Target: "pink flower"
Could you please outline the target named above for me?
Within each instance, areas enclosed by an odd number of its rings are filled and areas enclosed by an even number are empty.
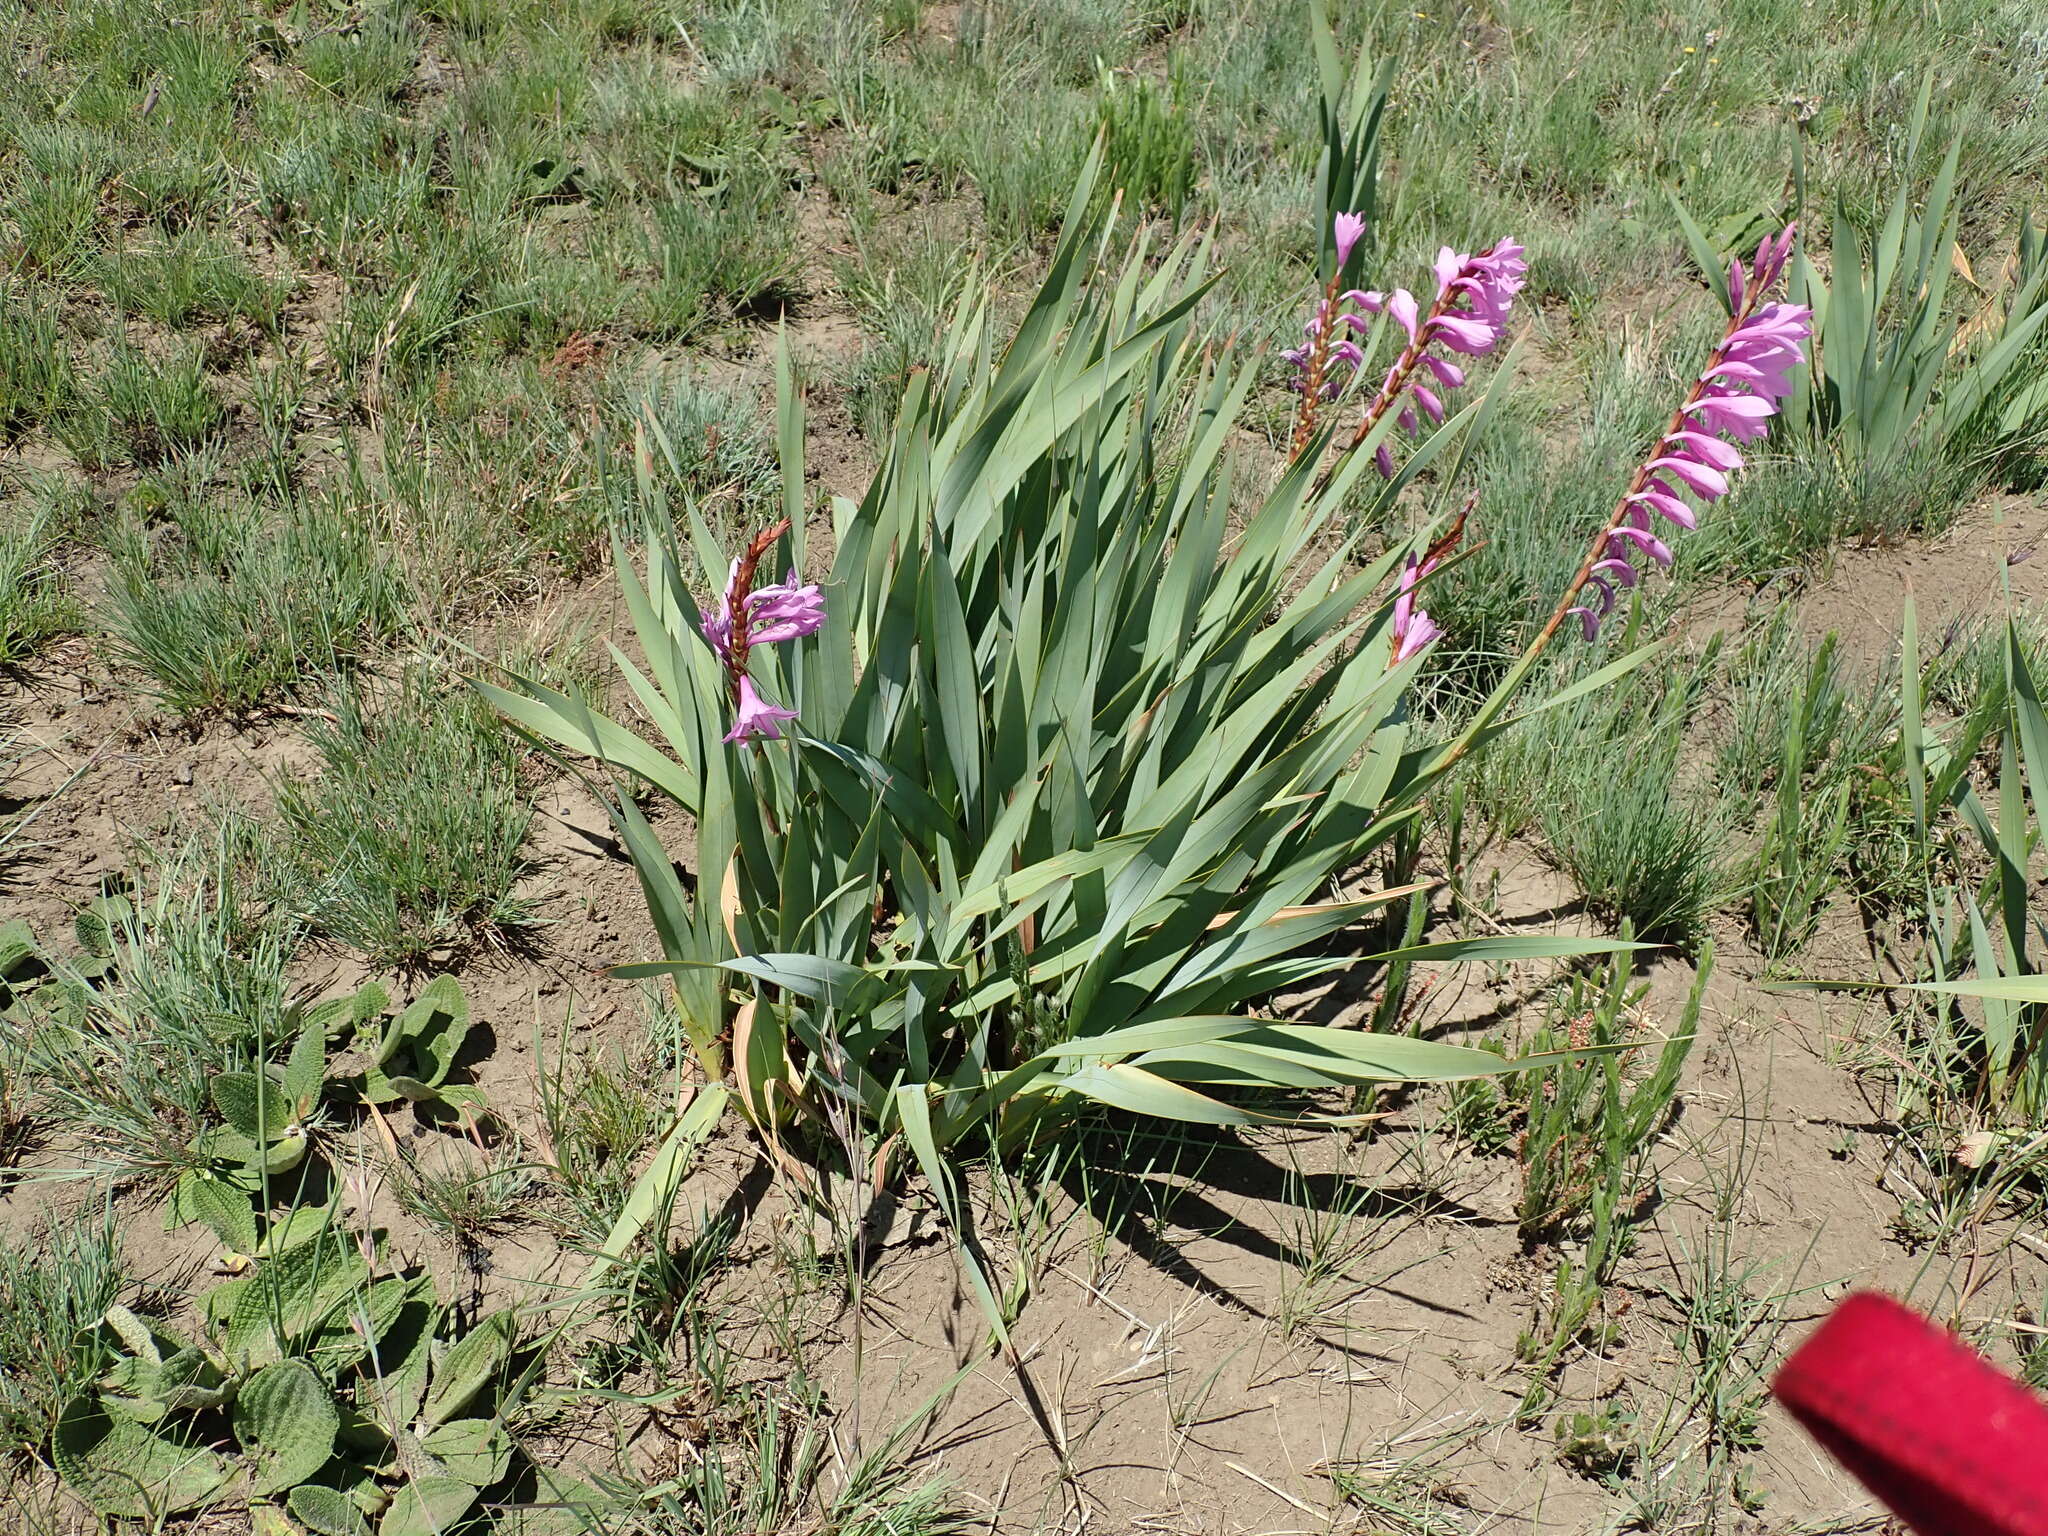
[[[727,743],[738,743],[757,737],[772,740],[783,739],[779,722],[797,719],[797,712],[781,708],[759,694],[750,677],[742,673],[738,680],[737,718],[733,727],[722,739]]]
[[[1403,407],[1397,416],[1397,425],[1412,436],[1420,434],[1422,417],[1439,424],[1446,414],[1443,401],[1435,391],[1409,383],[1417,366],[1426,367],[1443,390],[1461,389],[1467,380],[1463,369],[1438,354],[1438,348],[1472,356],[1493,351],[1505,334],[1509,312],[1526,279],[1527,266],[1522,247],[1509,238],[1476,255],[1464,255],[1444,246],[1433,263],[1438,292],[1427,317],[1420,314],[1415,296],[1399,288],[1389,294],[1355,290],[1342,296],[1356,307],[1345,318],[1356,331],[1368,328],[1366,317],[1383,311],[1393,316],[1408,337],[1409,345],[1391,369],[1367,415],[1375,421],[1405,392],[1412,391],[1417,410]],[[1375,453],[1376,467],[1388,478],[1394,473],[1394,457],[1384,447]]]
[[[1339,213],[1334,218],[1333,231],[1337,267],[1341,269],[1346,263],[1365,231],[1366,222],[1363,216],[1357,213]]]
[[[1443,633],[1428,613],[1414,604],[1414,587],[1434,570],[1437,562],[1432,560],[1419,563],[1415,555],[1409,555],[1402,570],[1393,613],[1393,664],[1399,664],[1417,654]]]
[[[748,646],[778,643],[810,635],[823,625],[825,614],[821,588],[814,584],[798,585],[796,572],[792,570],[784,583],[752,588],[742,600]],[[700,626],[712,648],[730,666],[732,659],[732,615],[734,590],[740,576],[740,561],[733,561],[722,600],[716,608],[700,610]]]
[[[700,627],[723,668],[736,710],[736,723],[723,739],[730,744],[756,738],[781,739],[780,722],[797,718],[796,711],[784,710],[759,694],[747,670],[752,647],[782,643],[815,634],[825,621],[822,591],[816,584],[800,584],[793,568],[783,582],[756,587],[751,584],[760,560],[790,527],[787,518],[753,538],[744,556],[733,561],[718,606],[700,611]]]
[[[823,625],[825,614],[821,588],[815,584],[798,585],[796,572],[791,569],[784,583],[756,588],[747,597],[749,645],[775,644],[812,635]]]

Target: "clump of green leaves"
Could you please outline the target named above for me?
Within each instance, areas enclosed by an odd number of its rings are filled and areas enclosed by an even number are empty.
[[[1194,191],[1196,168],[1194,136],[1180,76],[1175,72],[1163,86],[1140,74],[1121,78],[1105,72],[1101,90],[1100,122],[1106,145],[1106,181],[1144,208],[1178,221]]]
[[[523,1470],[506,1421],[522,1401],[530,1375],[514,1372],[521,1330],[515,1314],[498,1312],[465,1329],[437,1300],[430,1280],[387,1271],[373,1259],[375,1249],[323,1224],[203,1296],[204,1335],[183,1338],[116,1304],[84,1335],[97,1358],[90,1386],[69,1401],[48,1440],[48,1455],[65,1485],[101,1516],[153,1519],[226,1505],[280,1505],[303,1527],[326,1535],[428,1536],[487,1515],[478,1506]],[[538,1473],[549,1502],[597,1501],[595,1492],[562,1474]]]
[[[866,1144],[900,1134],[950,1206],[949,1147],[1029,1144],[1089,1105],[1228,1126],[1294,1116],[1270,1092],[1510,1072],[1519,1064],[1473,1048],[1267,1020],[1254,1002],[1283,983],[1392,957],[1335,955],[1324,941],[1407,892],[1332,899],[1335,881],[1386,843],[1473,740],[1430,748],[1414,732],[1405,700],[1418,663],[1393,659],[1390,581],[1404,546],[1359,565],[1349,508],[1378,441],[1370,438],[1321,484],[1306,459],[1249,508],[1233,504],[1229,443],[1260,367],[1222,352],[1214,367],[1191,318],[1207,290],[1198,241],[1183,239],[1148,273],[1142,243],[1119,265],[1093,265],[1105,233],[1088,173],[1048,277],[1007,349],[993,348],[985,294],[962,301],[939,368],[908,380],[889,453],[860,505],[840,501],[824,628],[813,643],[758,649],[756,683],[800,712],[794,741],[727,747],[729,677],[701,631],[700,611],[727,582],[730,555],[698,517],[678,541],[664,500],[651,501],[645,579],[622,547],[618,567],[647,667],[626,672],[650,734],[532,678],[484,691],[515,723],[666,794],[694,819],[701,886],[686,888],[629,792],[615,806],[666,956],[627,973],[672,975],[685,1027],[708,1076],[728,1076],[751,1115],[804,1126],[827,1145]],[[780,380],[784,536],[761,553],[773,570],[805,569],[801,406],[785,359]],[[1424,945],[1403,955],[1447,960],[1612,950],[1611,941],[1511,937]],[[1475,405],[1430,436],[1374,503],[1382,516],[1422,467],[1441,462],[1478,413]]]
[[[287,1181],[313,1147],[326,1144],[353,1106],[411,1102],[424,1114],[440,1118],[461,1117],[474,1126],[487,1107],[476,1087],[447,1081],[472,1022],[467,1002],[455,978],[441,975],[406,1006],[393,1012],[385,989],[373,982],[352,995],[285,1012],[277,1043],[249,1070],[220,1073],[210,1083],[212,1115],[190,1145],[194,1163],[180,1175],[165,1211],[168,1227],[198,1220],[211,1227],[232,1253],[249,1254],[276,1240],[277,1224],[300,1216],[299,1199],[312,1180]]]

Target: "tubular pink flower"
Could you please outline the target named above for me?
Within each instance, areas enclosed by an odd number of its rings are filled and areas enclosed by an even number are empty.
[[[759,694],[749,676],[741,674],[738,680],[737,716],[734,726],[722,739],[728,744],[741,742],[758,737],[771,740],[782,740],[781,722],[797,719],[797,712],[781,708]]]
[[[821,588],[815,584],[798,584],[796,572],[792,569],[784,583],[754,589],[747,598],[750,645],[781,643],[813,634],[823,625],[825,612]]]
[[[1364,234],[1366,222],[1363,216],[1357,213],[1338,213],[1333,220],[1333,235],[1337,265],[1340,269],[1347,263],[1352,252]]]
[[[1649,469],[1667,471],[1680,480],[1696,494],[1707,500],[1717,499],[1726,493],[1729,483],[1725,474],[1703,463],[1677,456],[1667,456],[1650,461]]]
[[[1682,430],[1666,435],[1665,443],[1681,452],[1715,468],[1729,472],[1742,468],[1745,461],[1735,448],[1718,438],[1692,430]]]
[[[1668,568],[1673,562],[1673,556],[1668,546],[1648,532],[1628,524],[1622,524],[1611,530],[1609,536],[1611,558],[1627,559],[1627,548],[1632,544],[1648,555],[1661,567]]]
[[[1412,343],[1416,340],[1419,321],[1419,310],[1414,296],[1405,289],[1396,289],[1387,297],[1386,310],[1402,328]]]
[[[1433,338],[1438,338],[1455,351],[1467,354],[1482,354],[1491,350],[1500,338],[1499,330],[1476,318],[1444,316],[1431,321],[1430,333]]]
[[[718,607],[700,611],[700,627],[724,671],[736,715],[735,725],[723,739],[730,744],[756,738],[781,739],[780,722],[797,718],[795,711],[785,710],[760,696],[747,671],[752,647],[782,643],[815,634],[826,619],[822,591],[816,584],[801,584],[793,568],[784,582],[755,587],[753,581],[760,561],[791,526],[785,518],[756,536],[743,554],[732,562]]]
[[[1435,569],[1437,562],[1433,560],[1420,561],[1412,553],[1403,565],[1393,612],[1393,643],[1392,664],[1398,664],[1414,656],[1443,633],[1426,611],[1414,605],[1414,587]]]
[[[1683,502],[1669,485],[1660,480],[1653,479],[1647,482],[1643,490],[1633,494],[1627,499],[1633,503],[1648,506],[1673,524],[1690,532],[1697,528],[1696,514]]]
[[[1735,312],[1721,343],[1676,412],[1652,455],[1640,466],[1539,640],[1546,639],[1566,618],[1576,616],[1589,641],[1616,600],[1611,582],[1634,586],[1641,556],[1664,568],[1672,563],[1671,549],[1653,533],[1652,514],[1683,530],[1697,527],[1697,513],[1680,497],[1679,485],[1707,504],[1728,493],[1731,476],[1745,465],[1744,455],[1729,439],[1744,442],[1760,439],[1793,386],[1792,372],[1805,362],[1804,344],[1811,335],[1811,313],[1803,306],[1763,300],[1785,271],[1795,234],[1794,225],[1764,240],[1747,268],[1739,259],[1732,264],[1727,282]],[[1574,605],[1573,600],[1589,583],[1594,589],[1593,603]]]

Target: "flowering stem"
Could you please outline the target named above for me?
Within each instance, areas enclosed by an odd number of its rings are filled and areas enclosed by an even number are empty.
[[[1305,450],[1314,434],[1336,318],[1336,304],[1341,282],[1342,266],[1341,261],[1330,278],[1318,310],[1318,331],[1312,339],[1304,367],[1300,403],[1290,451],[1296,456]]]
[[[745,675],[749,650],[747,602],[759,562],[792,525],[789,519],[784,518],[757,535],[740,558],[737,569],[726,596],[728,615],[731,627],[727,653],[728,680],[734,703],[738,705],[740,681]]]
[[[1430,323],[1449,312],[1454,294],[1451,289],[1439,294],[1415,328],[1415,336],[1398,356],[1375,397],[1368,403],[1350,442],[1339,456],[1319,476],[1311,493],[1311,497],[1323,494],[1343,458],[1358,448],[1402,395],[1431,342]]]
[[[1516,660],[1507,675],[1433,766],[1439,771],[1446,770],[1466,754],[1496,722],[1573,610],[1579,595],[1606,554],[1611,541],[1628,516],[1633,500],[1656,475],[1649,461],[1659,456],[1655,450],[1635,471],[1612,512],[1593,539],[1584,561],[1570,580],[1548,620]],[[1689,425],[1693,408],[1708,394],[1713,370],[1710,366],[1694,384],[1658,439],[1660,445]],[[1718,360],[1743,325],[1751,318],[1766,285],[1758,282],[1731,319],[1712,356]]]

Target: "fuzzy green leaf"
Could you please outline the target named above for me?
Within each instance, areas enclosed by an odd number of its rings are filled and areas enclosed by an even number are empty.
[[[235,1468],[223,1457],[206,1446],[178,1444],[141,1426],[111,1418],[91,1397],[80,1397],[65,1408],[52,1437],[52,1461],[65,1485],[99,1514],[160,1520],[163,1516],[206,1506],[224,1498],[235,1480]]]
[[[290,1098],[281,1084],[252,1072],[219,1073],[212,1081],[211,1093],[215,1106],[229,1126],[243,1136],[259,1142],[270,1142],[280,1136],[293,1117]]]
[[[427,1477],[409,1481],[399,1488],[377,1526],[378,1536],[448,1536],[468,1513],[479,1495],[476,1487],[457,1479],[445,1477]]]
[[[316,1474],[332,1454],[340,1417],[332,1394],[308,1366],[299,1360],[284,1360],[257,1371],[242,1385],[234,1404],[233,1427],[247,1457],[253,1491],[262,1496],[294,1487]]]
[[[286,1500],[286,1507],[291,1515],[316,1536],[370,1536],[369,1524],[353,1501],[339,1490],[318,1484],[303,1484],[292,1489]]]
[[[433,1372],[431,1386],[419,1412],[422,1423],[431,1428],[453,1418],[499,1376],[509,1360],[517,1333],[517,1318],[511,1311],[502,1311],[485,1318],[448,1349]]]

